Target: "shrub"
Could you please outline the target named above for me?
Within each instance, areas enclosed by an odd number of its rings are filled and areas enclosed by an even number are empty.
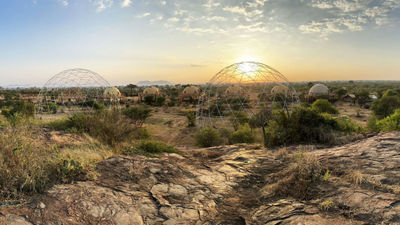
[[[148,95],[150,96],[145,96],[144,99],[145,104],[150,105],[152,105],[155,101],[156,97],[154,96]]]
[[[373,111],[374,115],[378,117],[380,119],[384,118],[394,113],[395,110],[400,108],[400,97],[396,96],[385,96],[380,99],[372,103],[371,110]]]
[[[320,113],[324,113],[335,114],[335,115],[338,114],[338,111],[328,100],[324,99],[317,99],[312,105],[312,109]]]
[[[230,143],[234,144],[237,143],[254,143],[255,139],[255,137],[249,125],[247,123],[245,124],[240,126],[238,130],[232,133],[229,138]]]
[[[142,140],[151,138],[151,133],[145,128],[140,128],[136,129],[133,133],[133,138],[137,140]]]
[[[152,110],[149,108],[145,106],[138,106],[134,107],[130,107],[123,110],[123,114],[128,117],[132,121],[135,126],[139,128],[143,126],[144,123],[151,115]]]
[[[111,110],[109,111],[105,111],[93,114],[75,114],[70,117],[66,120],[62,120],[53,122],[48,125],[50,127],[54,129],[65,130],[63,131],[72,132],[87,133],[92,136],[109,145],[114,146],[132,136],[136,128],[130,124],[126,117],[117,110]]]
[[[159,106],[159,107],[164,105],[164,104],[166,100],[166,98],[162,96],[158,97],[157,97],[155,101],[154,106]]]
[[[250,118],[249,118],[245,112],[239,111],[234,111],[230,117],[230,120],[235,130],[238,130],[240,126],[246,124],[244,123],[249,123]]]
[[[271,118],[268,123],[265,129],[265,145],[270,146],[276,146],[297,143],[320,143],[335,144],[337,135],[345,133],[345,134],[362,131],[362,129],[348,118],[340,118],[336,119],[326,113],[319,113],[313,109],[301,107],[298,107],[293,109],[289,115],[281,110],[272,112]]]
[[[140,154],[148,156],[155,156],[156,154],[165,153],[179,153],[179,151],[174,147],[170,145],[168,145],[162,142],[157,141],[145,140],[147,141],[143,141],[138,144],[134,146],[128,147],[124,152],[129,155],[136,154]]]
[[[223,143],[223,140],[220,133],[216,130],[210,127],[206,128],[204,128],[199,131],[195,134],[196,145],[200,146],[201,147],[210,147],[219,145]]]
[[[376,126],[379,131],[387,132],[394,131],[399,131],[400,129],[400,110],[396,110],[395,113],[381,120],[376,122]]]
[[[195,127],[196,125],[196,117],[195,112],[187,112],[186,115],[187,121],[188,119],[188,125],[186,126],[191,127]]]
[[[365,106],[366,103],[370,100],[369,93],[367,90],[362,90],[360,91],[355,94],[356,96],[357,103],[361,106]]]
[[[16,125],[22,118],[29,118],[34,116],[35,112],[35,105],[31,103],[24,101],[16,101],[8,108],[2,110],[2,114],[12,125]]]

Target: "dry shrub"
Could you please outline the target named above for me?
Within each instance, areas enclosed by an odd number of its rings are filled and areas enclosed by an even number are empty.
[[[365,180],[364,175],[360,172],[362,171],[356,170],[354,171],[350,171],[352,172],[348,173],[347,177],[349,181],[353,184],[357,186],[361,185]]]
[[[309,154],[299,153],[294,158],[294,163],[287,169],[279,173],[275,176],[276,183],[268,186],[264,188],[263,192],[267,195],[273,195],[281,197],[289,196],[300,199],[311,199],[314,195],[316,190],[316,186],[321,182],[326,171],[321,165],[317,159],[317,158]]]
[[[38,136],[33,134],[31,130],[20,125],[18,128],[5,128],[0,135],[0,144],[2,147],[0,154],[0,194],[2,199],[16,198],[19,197],[20,193],[34,193],[43,191],[47,187],[52,185],[56,181],[57,159],[55,151],[45,144],[43,140]]]

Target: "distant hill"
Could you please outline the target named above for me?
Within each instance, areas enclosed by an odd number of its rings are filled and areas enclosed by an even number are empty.
[[[159,81],[139,81],[137,84],[137,86],[160,86],[173,85],[173,84],[167,81],[161,80]]]

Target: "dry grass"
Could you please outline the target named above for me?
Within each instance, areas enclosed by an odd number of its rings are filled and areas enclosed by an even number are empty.
[[[294,161],[291,166],[287,169],[275,175],[276,182],[263,188],[262,192],[264,196],[273,195],[283,197],[289,196],[300,199],[311,199],[314,195],[316,190],[316,186],[321,182],[326,171],[322,167],[317,158],[310,154],[304,153],[300,153],[294,156]]]
[[[365,180],[364,176],[361,171],[357,170],[353,171],[352,170],[349,174],[348,172],[347,178],[351,183],[357,186],[361,185]]]

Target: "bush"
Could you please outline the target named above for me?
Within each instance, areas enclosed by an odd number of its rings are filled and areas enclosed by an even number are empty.
[[[400,110],[396,110],[395,113],[381,120],[376,122],[376,127],[379,131],[388,132],[395,131],[399,131],[400,129]]]
[[[195,127],[196,125],[196,117],[195,112],[187,112],[186,115],[187,121],[188,119],[188,125],[186,126],[191,127]]]
[[[199,131],[195,134],[196,145],[200,146],[201,147],[210,147],[220,145],[223,143],[223,140],[220,133],[216,130],[210,127],[206,128],[204,128]]]
[[[139,128],[143,126],[144,123],[151,115],[152,110],[149,108],[145,106],[138,106],[134,107],[130,107],[123,110],[123,114],[128,117],[132,121],[135,126]]]
[[[2,114],[12,125],[16,125],[22,118],[29,118],[34,116],[35,112],[35,105],[31,103],[24,101],[16,101],[8,108],[6,108],[2,110]]]
[[[150,105],[151,105],[155,102],[156,98],[157,97],[153,96],[149,95],[150,96],[145,96],[144,99],[145,104]]]
[[[136,128],[130,124],[126,117],[117,110],[112,110],[110,111],[105,111],[93,114],[75,114],[70,117],[66,120],[56,121],[49,124],[48,126],[54,129],[65,130],[63,131],[72,132],[87,133],[92,136],[105,143],[112,146],[116,145],[132,136]]]
[[[234,144],[239,143],[254,143],[255,141],[255,137],[249,125],[247,123],[245,124],[240,126],[238,130],[232,133],[229,138],[230,143]]]
[[[20,194],[29,193],[37,193],[43,191],[54,183],[56,178],[54,177],[56,166],[55,160],[56,156],[55,153],[52,149],[42,148],[46,145],[37,137],[33,137],[32,133],[25,129],[7,129],[2,131],[0,138],[0,142],[2,149],[0,152],[0,198],[3,199],[18,198]]]
[[[136,130],[133,133],[133,138],[137,140],[142,140],[151,138],[151,133],[145,128],[140,128]]]
[[[312,109],[320,113],[324,113],[335,114],[335,115],[338,114],[338,111],[328,100],[324,99],[317,99],[312,105]]]
[[[230,120],[235,130],[238,130],[240,126],[246,124],[247,122],[248,124],[250,119],[245,112],[239,111],[234,111],[230,117]]]
[[[157,97],[155,101],[154,106],[159,106],[157,107],[163,106],[166,100],[166,98],[162,96],[158,97]]]
[[[400,97],[396,96],[383,96],[382,98],[374,102],[373,103],[371,109],[373,111],[374,115],[378,117],[378,119],[381,119],[386,117],[394,113],[395,110],[400,108]]]
[[[361,132],[363,130],[348,118],[340,118],[336,119],[326,113],[319,113],[313,109],[301,107],[298,107],[293,109],[290,115],[281,110],[279,111],[273,111],[271,118],[266,126],[265,145],[270,146],[275,146],[299,143],[316,143],[335,144],[337,135],[357,132]]]
[[[125,149],[124,153],[129,155],[136,154],[140,154],[148,156],[155,156],[156,154],[165,153],[179,153],[179,151],[174,147],[158,141],[153,141],[147,140],[139,143],[138,145],[129,147],[130,148]]]

